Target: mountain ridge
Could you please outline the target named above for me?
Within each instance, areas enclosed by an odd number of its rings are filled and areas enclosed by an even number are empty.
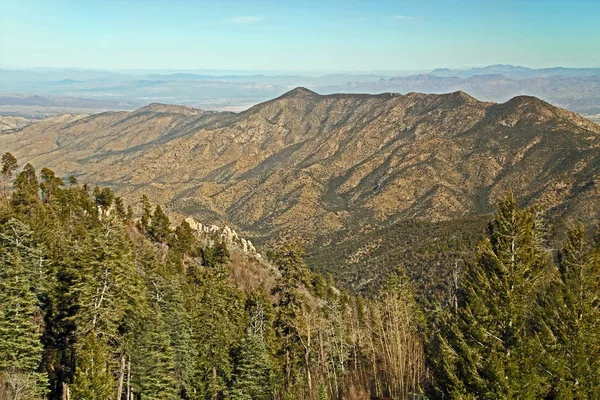
[[[480,101],[462,91],[436,95],[416,93],[384,93],[376,95],[346,94],[321,95],[304,88],[296,88],[277,98],[239,113],[205,111],[187,107],[153,104],[131,112],[108,112],[66,122],[39,122],[0,137],[0,146],[14,153],[20,161],[52,167],[61,176],[73,174],[89,182],[110,184],[128,200],[135,201],[145,192],[153,202],[164,204],[173,212],[193,216],[208,223],[227,223],[259,240],[262,236],[296,234],[309,238],[354,226],[387,223],[409,219],[447,220],[491,211],[491,204],[506,190],[520,191],[523,204],[540,202],[552,210],[569,203],[565,215],[598,211],[593,202],[595,186],[588,186],[589,196],[580,196],[578,190],[593,181],[600,167],[600,127],[574,113],[557,108],[532,96],[519,96],[500,104]]]

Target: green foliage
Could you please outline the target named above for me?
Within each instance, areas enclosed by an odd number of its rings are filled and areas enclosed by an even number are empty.
[[[2,159],[2,168],[1,172],[5,177],[11,179],[12,175],[17,168],[18,168],[18,164],[17,159],[10,153],[8,152],[3,154]]]
[[[157,205],[151,219],[151,224],[148,231],[150,235],[155,241],[160,242],[166,242],[169,238],[171,233],[170,228],[170,220],[163,211],[160,205]]]
[[[58,187],[64,185],[61,179],[55,176],[55,173],[51,170],[47,168],[42,168],[40,176],[41,180],[40,189],[41,187],[43,197],[42,198],[44,202],[49,202],[55,199],[55,198],[59,193]]]
[[[586,240],[584,226],[576,225],[568,233],[563,247],[558,255],[558,276],[542,297],[541,318],[544,322],[543,327],[548,330],[539,335],[544,350],[543,367],[548,374],[552,387],[552,397],[564,399],[592,399],[597,397],[600,384],[600,337],[592,332],[600,331],[600,306],[598,302],[600,295],[600,260],[597,245],[593,246]]]
[[[301,340],[296,322],[299,318],[301,310],[306,306],[306,297],[300,290],[309,276],[309,272],[303,259],[304,250],[300,242],[296,241],[284,243],[269,255],[281,274],[272,293],[278,297],[278,304],[275,325],[278,335],[281,339],[281,347],[278,354],[286,361],[283,366],[284,388],[289,391],[295,383],[296,370],[302,353]]]
[[[42,328],[40,318],[36,286],[40,286],[38,271],[34,270],[35,263],[39,261],[39,252],[34,246],[30,239],[31,235],[23,225],[14,220],[10,220],[0,231],[0,385],[6,392],[7,399],[12,394],[16,399],[21,396],[20,391],[28,394],[24,397],[31,399],[38,398],[46,392],[47,376],[38,372],[42,357],[43,347],[40,340]]]
[[[327,391],[327,387],[323,384],[320,384],[318,388],[317,399],[320,400],[327,400],[329,399]]]
[[[106,187],[101,189],[99,189],[97,185],[94,190],[94,199],[97,206],[101,209],[104,214],[106,214],[112,205],[115,198],[114,192],[110,188]]]
[[[174,233],[173,244],[173,249],[180,253],[184,253],[189,254],[192,252],[192,248],[195,242],[194,234],[192,229],[188,222],[184,220],[176,228]]]
[[[151,309],[146,320],[140,324],[140,330],[136,332],[133,362],[134,367],[133,374],[136,379],[135,392],[140,394],[142,398],[148,398],[169,400],[176,397],[178,387],[176,383],[175,356],[168,330],[159,306],[155,303]]]
[[[221,269],[216,266],[209,268],[194,266],[197,270],[194,276],[195,286],[190,298],[193,302],[191,309],[191,314],[193,326],[193,340],[196,345],[197,358],[195,376],[196,392],[203,393],[206,397],[215,398],[222,397],[227,388],[227,383],[231,378],[233,367],[230,355],[231,350],[241,336],[241,323],[243,319],[243,310],[241,300],[235,290],[230,287],[226,281],[227,276],[223,274]]]
[[[71,389],[73,398],[87,400],[111,398],[116,384],[110,366],[110,347],[105,343],[103,343],[92,331],[82,338],[80,343],[77,360],[77,369]]]
[[[115,215],[120,219],[124,221],[128,221],[127,214],[123,201],[121,197],[115,197],[114,202],[115,211]]]
[[[141,198],[142,213],[140,221],[141,227],[146,231],[148,231],[150,227],[150,221],[152,213],[152,210],[151,205],[146,195],[144,194]]]
[[[436,342],[438,349],[436,363],[439,379],[446,393],[454,398],[515,398],[541,398],[549,389],[538,369],[540,352],[537,346],[536,331],[539,322],[535,317],[537,310],[537,297],[545,288],[551,273],[548,257],[543,241],[544,230],[536,211],[531,209],[519,210],[513,196],[509,195],[499,202],[496,215],[490,227],[490,238],[482,242],[477,252],[477,262],[467,266],[460,290],[458,307],[453,315],[443,316]]]
[[[78,186],[74,178],[66,188],[52,170],[42,169],[39,183],[35,171],[28,163],[16,177],[12,194],[0,200],[0,397],[38,399],[46,392],[49,400],[62,398],[63,384],[68,386],[74,399],[112,399],[129,394],[138,399],[307,399],[388,397],[403,398],[420,395],[427,384],[433,398],[531,398],[596,399],[600,378],[600,307],[600,243],[588,241],[582,227],[571,229],[553,265],[541,212],[534,209],[520,210],[510,195],[500,202],[486,238],[469,256],[472,240],[480,234],[478,222],[434,226],[413,222],[405,224],[418,232],[399,233],[388,227],[383,230],[391,235],[383,240],[380,232],[364,232],[368,240],[380,238],[382,245],[398,243],[414,248],[393,253],[418,268],[435,259],[436,267],[418,273],[398,267],[397,260],[372,258],[357,261],[384,267],[377,294],[367,300],[336,289],[330,275],[323,277],[308,270],[300,242],[285,242],[269,254],[269,262],[244,255],[241,250],[213,235],[194,232],[185,220],[171,232],[169,220],[159,205],[154,210],[144,195],[140,224],[132,225],[133,211],[109,189],[97,187],[91,195],[86,185]],[[427,349],[427,363],[436,380],[427,380],[424,345]],[[356,240],[349,243],[353,255],[357,253]],[[466,227],[473,231],[463,234],[455,232]],[[443,276],[432,278],[445,267]],[[420,310],[417,299],[427,306]],[[430,282],[414,281],[417,276]]]
[[[233,377],[233,383],[230,398],[233,400],[267,400],[272,398],[273,392],[274,374],[270,356],[267,350],[264,339],[261,333],[254,332],[249,328],[246,336],[240,347],[236,362],[236,366]]]
[[[14,182],[15,191],[12,195],[11,202],[14,207],[22,212],[31,213],[37,209],[37,204],[40,200],[38,196],[38,180],[34,169],[29,162],[17,176]]]
[[[203,253],[203,265],[215,269],[222,269],[222,267],[226,265],[230,258],[230,254],[225,242],[221,240],[222,241],[216,241],[213,246],[210,246],[205,249]]]

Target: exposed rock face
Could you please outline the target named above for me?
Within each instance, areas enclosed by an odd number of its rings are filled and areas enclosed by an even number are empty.
[[[187,217],[185,220],[190,226],[195,233],[197,237],[201,239],[204,243],[214,244],[217,240],[225,242],[228,248],[233,247],[240,250],[245,254],[258,259],[262,258],[261,254],[257,252],[255,248],[249,240],[239,237],[237,233],[227,225],[222,228],[222,229],[215,225],[208,226],[204,226],[193,218]]]
[[[0,147],[16,155],[21,165],[30,161],[35,167],[48,166],[62,176],[74,174],[82,181],[113,186],[127,201],[135,202],[145,192],[153,203],[166,204],[172,210],[221,226],[229,224],[255,237],[287,232],[307,236],[370,224],[415,218],[442,220],[489,211],[498,196],[512,188],[524,205],[537,202],[564,214],[598,217],[600,209],[596,182],[600,177],[600,127],[574,113],[550,105],[536,98],[521,96],[502,104],[481,102],[461,91],[442,95],[409,94],[353,95],[341,94],[322,96],[301,87],[239,114],[207,112],[178,106],[151,105],[133,112],[110,112],[67,121],[42,121],[0,137]],[[201,226],[204,232],[218,232],[235,241],[232,230]]]

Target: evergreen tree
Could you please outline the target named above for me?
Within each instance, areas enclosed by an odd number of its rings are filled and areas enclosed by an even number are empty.
[[[224,273],[228,272],[227,271],[226,266],[230,259],[230,252],[228,251],[226,243],[223,241],[218,241],[212,246],[210,246],[204,249],[203,254],[203,264],[210,268],[217,269]]]
[[[123,220],[127,220],[127,216],[125,208],[123,201],[121,197],[115,197],[114,202],[115,210],[115,214],[119,219]]]
[[[173,249],[178,252],[182,254],[190,254],[193,246],[196,240],[192,229],[188,222],[184,220],[176,227],[173,242]]]
[[[127,206],[126,221],[130,222],[133,221],[133,209],[130,204]]]
[[[264,339],[260,333],[254,332],[249,328],[239,351],[235,369],[232,389],[230,398],[233,400],[266,400],[272,398],[273,392],[273,371],[270,357],[267,350]]]
[[[115,196],[113,192],[110,188],[106,187],[100,190],[97,185],[94,190],[94,199],[97,206],[99,207],[103,214],[107,214],[109,210],[113,203]]]
[[[14,172],[18,167],[17,159],[10,153],[8,152],[3,154],[2,159],[2,167],[1,172],[4,178],[4,191],[7,192],[7,182],[11,179]]]
[[[47,203],[51,201],[58,195],[59,191],[59,187],[63,185],[62,179],[56,177],[54,172],[48,168],[43,168],[40,172],[40,177],[42,181],[40,185],[42,192],[42,200]]]
[[[11,203],[15,209],[26,214],[32,214],[38,209],[37,204],[39,203],[38,188],[38,180],[34,169],[29,162],[17,176],[14,182],[15,192],[12,194]]]
[[[142,210],[141,217],[140,221],[141,227],[144,231],[148,232],[148,231],[150,227],[150,223],[152,212],[152,208],[150,203],[146,195],[144,194],[141,198],[140,203],[141,201]]]
[[[549,279],[550,273],[546,251],[543,247],[543,228],[533,209],[518,210],[514,196],[510,195],[499,202],[496,215],[490,227],[490,238],[480,245],[477,254],[477,262],[467,267],[460,291],[458,308],[455,315],[446,315],[435,341],[438,348],[436,364],[439,382],[445,392],[453,398],[477,398],[486,399],[509,398],[539,398],[544,396],[548,389],[539,372],[539,351],[535,338],[539,323],[534,316],[537,312],[537,297]]]
[[[194,341],[193,322],[190,314],[187,310],[185,304],[185,299],[186,293],[183,285],[179,278],[172,277],[170,281],[165,282],[166,291],[162,303],[163,317],[166,328],[170,336],[170,343],[173,349],[173,356],[175,368],[175,378],[176,386],[181,396],[185,398],[193,389],[194,385],[194,363],[197,357],[197,351],[194,345]]]
[[[227,284],[226,265],[215,265],[209,269],[193,264],[190,268],[190,278],[191,290],[188,294],[193,301],[191,308],[191,314],[194,327],[194,341],[196,345],[195,382],[194,392],[201,397],[216,399],[222,396],[227,388],[227,382],[231,379],[232,367],[230,352],[239,338],[243,314],[243,310],[240,299],[235,290]]]
[[[136,389],[142,399],[149,398],[160,400],[170,400],[176,397],[178,388],[176,383],[174,353],[170,341],[169,332],[163,320],[162,313],[155,300],[148,317],[141,326],[136,335],[136,347],[134,351],[133,365],[135,366],[133,373]]]
[[[281,341],[279,356],[283,358],[283,368],[284,390],[289,392],[295,383],[296,369],[302,352],[296,321],[306,303],[306,299],[300,288],[306,281],[309,274],[303,259],[304,251],[298,240],[284,243],[269,255],[281,274],[272,293],[279,297],[275,326]]]
[[[2,159],[2,168],[1,173],[8,179],[10,179],[15,170],[18,168],[18,164],[17,159],[10,153],[8,152],[3,154]]]
[[[552,385],[552,397],[564,399],[592,399],[597,398],[600,385],[600,336],[595,332],[600,332],[600,269],[600,261],[597,250],[592,248],[586,240],[584,226],[576,225],[568,234],[563,248],[558,256],[559,277],[544,295],[541,312],[550,334],[540,336],[544,344],[544,358],[545,370],[549,372]]]
[[[163,211],[160,205],[157,205],[154,212],[152,216],[152,220],[151,225],[149,229],[149,234],[155,241],[160,242],[166,243],[170,236],[170,220]]]
[[[32,283],[32,271],[27,267],[37,260],[26,259],[30,253],[24,247],[28,244],[21,239],[22,232],[18,228],[18,223],[13,223],[11,231],[5,232],[0,231],[0,391],[4,392],[6,398],[15,398],[33,399],[38,398],[47,392],[47,377],[38,371],[41,361],[43,349],[40,339],[41,335],[40,317],[35,287]]]
[[[81,339],[77,356],[77,367],[73,383],[71,386],[71,392],[74,399],[88,400],[105,399],[113,398],[114,389],[116,385],[113,375],[110,368],[110,350],[107,344],[103,342],[96,336],[95,332],[91,331]]]

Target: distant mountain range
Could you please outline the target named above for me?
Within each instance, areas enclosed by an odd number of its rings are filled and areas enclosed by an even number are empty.
[[[495,65],[462,70],[438,69],[430,72],[395,74],[386,73],[350,74],[332,74],[317,76],[286,74],[265,74],[253,72],[219,71],[128,73],[120,72],[76,70],[0,70],[0,115],[17,115],[36,118],[59,113],[90,113],[99,110],[131,110],[155,102],[176,104],[211,110],[240,111],[283,94],[294,87],[302,86],[323,94],[342,93],[368,93],[397,92],[446,93],[462,90],[483,101],[504,102],[517,95],[532,95],[559,106],[591,117],[600,114],[600,68],[552,68],[536,69],[507,65]],[[33,105],[23,103],[37,98]],[[47,100],[49,104],[42,104],[42,98]]]
[[[457,69],[439,68],[432,71],[429,75],[448,77],[457,77],[466,78],[479,75],[502,75],[508,78],[515,79],[541,78],[554,77],[579,77],[600,76],[600,68],[568,68],[560,67],[533,69],[521,66],[515,66],[507,64],[498,64],[489,66],[467,69]]]
[[[268,236],[299,235],[325,249],[324,238],[350,238],[366,230],[414,220],[443,222],[492,212],[492,205],[505,191],[514,190],[522,204],[541,204],[557,215],[594,221],[600,216],[599,188],[600,170],[600,127],[577,115],[533,97],[519,96],[501,104],[479,101],[463,92],[438,95],[422,93],[366,95],[347,94],[319,95],[307,89],[299,88],[240,113],[204,111],[180,106],[153,104],[131,112],[110,112],[87,116],[67,116],[41,121],[0,136],[0,148],[14,153],[22,164],[29,161],[36,167],[49,166],[61,176],[76,175],[83,181],[112,186],[130,202],[136,202],[144,192],[152,202],[166,205],[173,212],[193,216],[203,223],[230,224],[259,242]]]

